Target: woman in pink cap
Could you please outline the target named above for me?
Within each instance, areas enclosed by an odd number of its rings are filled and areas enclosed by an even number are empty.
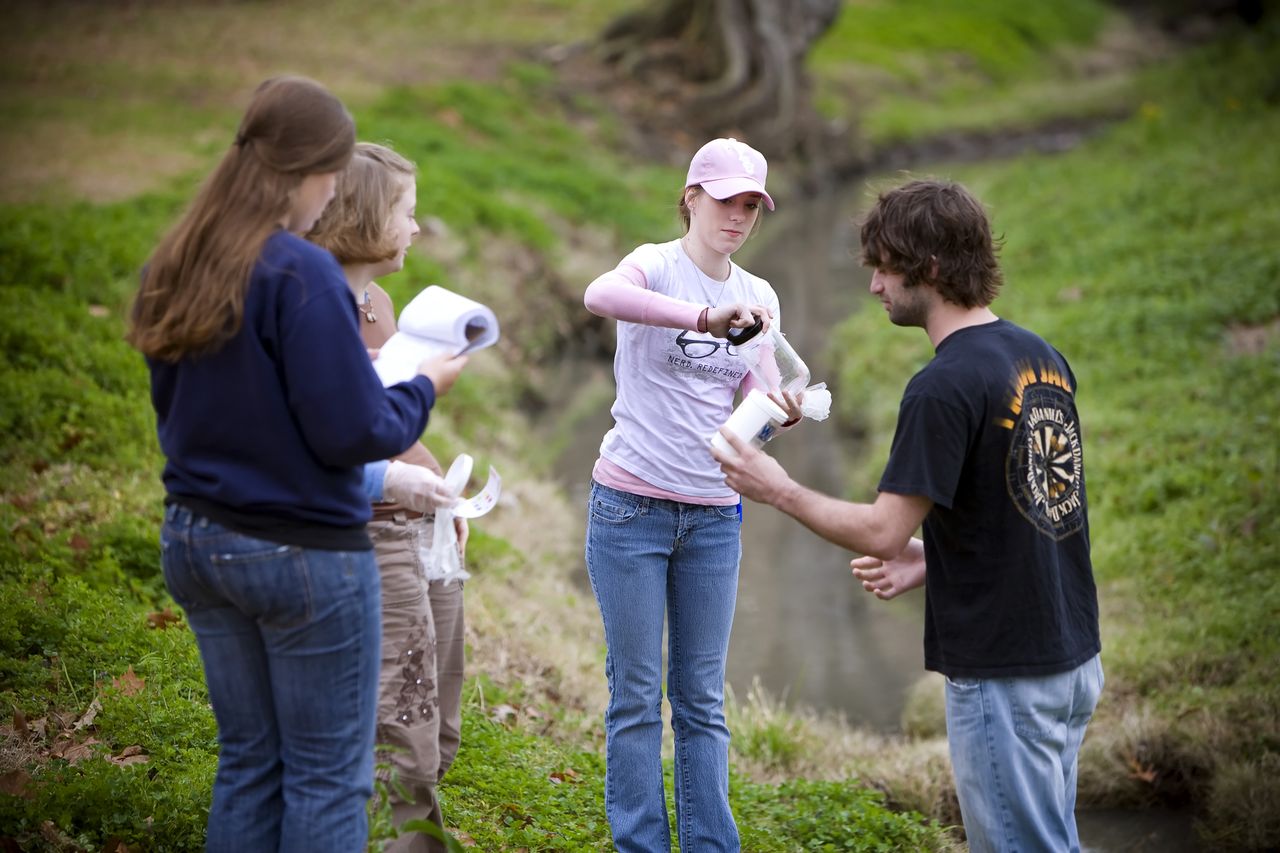
[[[678,205],[685,235],[667,243],[641,245],[587,287],[584,303],[592,313],[617,320],[615,425],[605,436],[592,475],[586,542],[586,563],[605,629],[610,700],[606,715],[606,810],[617,850],[651,852],[671,849],[661,761],[662,644],[664,615],[668,622],[668,690],[675,741],[675,800],[680,850],[737,851],[741,845],[728,802],[728,732],[723,713],[725,664],[736,597],[740,554],[741,498],[725,484],[720,465],[711,457],[709,439],[733,412],[735,396],[753,388],[753,377],[728,338],[731,330],[778,322],[778,299],[769,284],[733,263],[731,256],[758,226],[761,206],[775,207],[765,188],[767,165],[761,153],[734,138],[708,141],[693,157]],[[798,401],[789,395],[774,398],[794,423],[801,417]]]

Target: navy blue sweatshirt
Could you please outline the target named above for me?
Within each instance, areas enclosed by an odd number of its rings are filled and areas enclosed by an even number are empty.
[[[251,276],[240,332],[214,353],[170,363],[148,359],[160,445],[167,458],[162,477],[171,502],[184,504],[239,532],[285,543],[342,550],[370,548],[363,529],[370,516],[370,502],[362,486],[362,464],[398,455],[422,435],[435,395],[432,383],[424,375],[384,390],[373,368],[357,329],[353,299],[341,268],[329,252],[283,230],[269,237]]]

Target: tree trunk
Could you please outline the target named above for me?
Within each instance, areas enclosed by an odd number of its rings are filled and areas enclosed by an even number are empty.
[[[835,22],[841,0],[653,0],[649,6],[614,21],[604,32],[601,43],[603,57],[625,81],[649,89],[651,112],[647,120],[663,117],[688,131],[695,139],[734,134],[771,156],[796,158],[815,164],[827,160],[833,134],[814,110],[803,62],[810,45]]]

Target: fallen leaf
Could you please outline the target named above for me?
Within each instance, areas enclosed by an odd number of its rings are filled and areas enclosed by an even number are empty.
[[[533,823],[533,819],[520,804],[513,803],[506,803],[501,806],[502,809],[510,814],[510,819],[515,820],[520,822],[522,826],[528,826]]]
[[[147,617],[147,622],[151,628],[163,630],[173,624],[181,625],[181,617],[173,612],[171,608],[166,607],[163,611],[149,613]]]
[[[43,717],[33,721],[29,724],[32,731],[34,731],[41,740],[47,739],[47,718]]]
[[[82,849],[51,820],[44,820],[40,825],[39,829],[41,836],[57,850],[77,850]]]
[[[83,551],[87,550],[91,547],[91,543],[87,538],[77,532],[70,539],[69,544],[72,549],[76,551]]]
[[[571,768],[563,769],[565,770],[552,772],[549,776],[550,781],[557,784],[565,782],[577,782],[579,778],[579,774]]]
[[[125,696],[133,696],[145,689],[145,680],[137,676],[130,665],[124,674],[117,678],[113,678],[112,684],[117,689]]]
[[[92,756],[93,752],[92,747],[101,742],[94,738],[87,738],[84,742],[62,741],[50,751],[51,757],[60,758],[73,765]]]
[[[1127,763],[1130,769],[1129,778],[1144,782],[1148,784],[1153,784],[1158,776],[1158,772],[1153,767],[1143,764],[1134,757],[1131,756],[1127,758]]]
[[[52,722],[55,733],[74,727],[76,719],[70,712],[56,711],[49,711],[48,719]],[[94,712],[101,709],[100,704],[96,710],[91,705],[90,710]]]
[[[29,774],[24,770],[19,768],[0,775],[0,794],[19,797],[26,799],[34,799],[34,793],[29,790],[29,786],[32,780]]]
[[[494,722],[504,723],[510,718],[515,718],[518,713],[516,708],[508,704],[499,704],[491,707],[489,716]]]
[[[93,725],[97,715],[102,709],[99,699],[95,698],[82,716],[76,721],[72,727],[72,731],[77,731]]]
[[[111,756],[107,758],[109,762],[118,766],[125,766],[136,764],[145,763],[149,761],[149,756],[145,754],[141,746],[134,745],[127,747],[117,756]]]
[[[464,847],[477,847],[477,842],[469,834],[460,830],[450,829],[449,832],[460,845]]]

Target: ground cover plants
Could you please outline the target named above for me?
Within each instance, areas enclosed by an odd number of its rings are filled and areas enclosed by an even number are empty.
[[[1130,97],[1129,72],[1135,58],[1154,55],[1164,48],[1163,36],[1146,27],[1140,33],[1131,21],[1100,0],[1057,0],[1033,4],[991,0],[959,5],[926,0],[849,3],[828,33],[816,44],[809,61],[816,78],[819,105],[837,120],[854,120],[862,136],[879,148],[935,135],[997,131],[1001,135],[1058,120],[1072,122],[1124,112]]]
[[[3,116],[0,224],[0,623],[0,835],[31,849],[199,849],[217,747],[195,647],[158,574],[159,467],[143,363],[121,340],[125,308],[144,257],[226,143],[250,85],[285,68],[331,81],[351,104],[363,138],[390,142],[421,165],[418,209],[428,226],[404,273],[385,282],[401,306],[423,283],[448,283],[494,306],[505,325],[496,359],[477,358],[427,432],[441,459],[465,450],[502,470],[510,501],[472,534],[464,749],[441,790],[457,839],[483,850],[600,850],[608,845],[602,803],[603,646],[594,605],[567,577],[581,544],[562,536],[565,501],[548,483],[521,409],[539,395],[539,365],[581,329],[581,285],[630,246],[669,231],[680,167],[628,158],[627,128],[608,106],[563,92],[540,47],[590,35],[625,3],[496,3],[423,2],[397,12],[331,0],[319,3],[139,5],[119,14],[88,4],[58,18],[21,3],[0,53]],[[1137,805],[1180,796],[1205,808],[1207,837],[1235,847],[1275,845],[1276,790],[1263,782],[1276,765],[1275,502],[1276,263],[1264,237],[1277,231],[1276,167],[1264,154],[1276,132],[1275,49],[1246,40],[1140,84],[1116,84],[1120,103],[1145,103],[1135,118],[1076,155],[957,172],[991,202],[1008,231],[1009,294],[999,305],[1059,343],[1082,374],[1110,670],[1109,703],[1091,741],[1085,790],[1099,802]],[[731,796],[751,851],[950,849],[955,814],[940,740],[878,737],[755,694],[730,704],[735,750]],[[1094,3],[990,4],[983,12],[1009,22],[955,57],[956,45],[928,42],[922,22],[950,4],[915,2],[891,18],[917,56],[866,53],[877,4],[848,3],[851,24],[815,55],[815,68],[835,81],[857,79],[846,53],[885,70],[905,119],[871,118],[872,137],[934,133],[982,95],[1026,76],[1048,86],[1063,67],[1038,48],[1092,45],[1106,32],[1111,13]],[[837,398],[875,416],[848,419],[873,437],[868,471],[910,366],[926,358],[869,311],[848,325],[851,358],[874,350],[881,384],[847,382]],[[972,65],[946,110],[916,111],[922,72]],[[827,109],[859,108],[836,88]],[[969,34],[984,28],[963,17],[953,24]],[[390,832],[381,815],[374,847]]]
[[[5,643],[0,652],[0,692],[13,716],[5,725],[0,834],[27,848],[198,849],[216,756],[216,740],[195,648],[160,579],[155,541],[161,495],[145,368],[121,340],[126,305],[145,254],[194,188],[195,173],[174,178],[169,185],[106,203],[23,200],[0,208],[0,333],[7,357],[0,374],[4,394],[3,523],[10,536],[0,545]],[[671,216],[665,190],[679,178],[669,167],[624,167],[615,154],[575,130],[558,108],[545,71],[516,62],[488,85],[463,81],[430,86],[390,86],[355,110],[365,137],[389,140],[424,165],[419,206],[439,221],[437,253],[418,252],[389,287],[402,304],[419,280],[466,280],[505,317],[541,300],[555,308],[506,331],[510,356],[535,362],[550,343],[564,295],[555,291],[565,236],[553,226],[603,228],[613,242],[633,242]],[[468,686],[467,729],[473,743],[450,784],[451,817],[459,833],[488,849],[597,849],[606,844],[598,744],[589,736],[577,751],[544,735],[593,728],[600,711],[574,695],[550,697],[570,656],[499,639],[516,605],[494,591],[472,606],[475,677]],[[505,445],[522,379],[513,368],[490,365],[457,386],[449,411],[433,421],[430,439],[443,457],[465,447],[504,469],[520,495],[520,462]],[[540,587],[512,565],[538,561],[524,534],[519,549],[500,532],[475,531],[471,570],[516,598]],[[863,839],[910,837],[943,844],[941,833],[915,816],[890,812],[867,790],[819,793],[809,814],[822,814],[818,799],[867,817]],[[776,819],[756,830],[764,849],[786,849],[812,830],[789,833]],[[519,273],[493,266],[496,245],[524,267]],[[500,649],[521,659],[487,670],[483,664]],[[176,111],[172,123],[199,127],[206,117]],[[607,137],[607,118],[582,114]],[[523,723],[546,720],[539,734],[526,733]],[[762,789],[745,782],[742,795],[762,798]],[[536,508],[526,508],[524,522],[538,527]],[[217,154],[219,143],[209,142],[195,156]],[[589,616],[584,601],[567,600]]]
[[[1146,100],[1137,116],[1070,154],[1007,164],[940,169],[972,186],[993,210],[996,228],[1005,233],[1006,294],[995,304],[996,313],[1040,331],[1071,359],[1080,383],[1095,563],[1104,618],[1103,643],[1109,685],[1087,743],[1081,774],[1081,803],[1163,803],[1196,811],[1202,838],[1211,849],[1260,849],[1280,840],[1280,791],[1273,772],[1280,753],[1280,635],[1273,629],[1280,602],[1275,581],[1280,558],[1280,497],[1276,489],[1280,415],[1280,267],[1273,245],[1280,222],[1280,167],[1266,148],[1280,127],[1275,29],[1209,48],[1140,82]],[[877,307],[848,319],[839,336],[847,358],[841,397],[875,438],[858,494],[872,489],[892,432],[896,392],[929,355],[927,343],[888,326]],[[879,366],[873,373],[855,370],[874,353]]]

